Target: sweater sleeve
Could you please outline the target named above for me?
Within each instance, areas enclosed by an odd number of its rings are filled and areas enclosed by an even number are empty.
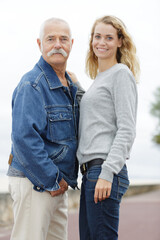
[[[79,81],[74,84],[77,86],[78,89],[77,92],[77,100],[80,105],[80,103],[82,98],[84,93],[85,93],[85,91],[82,87]]]
[[[116,74],[115,79],[113,79],[113,87],[111,91],[112,98],[114,103],[114,109],[116,117],[116,125],[117,129],[115,137],[112,144],[106,160],[103,164],[101,173],[99,177],[108,181],[112,182],[114,174],[118,174],[122,168],[125,163],[126,159],[129,159],[129,154],[135,138],[136,132],[136,124],[137,102],[137,92],[136,83],[132,74],[129,72],[123,69]]]

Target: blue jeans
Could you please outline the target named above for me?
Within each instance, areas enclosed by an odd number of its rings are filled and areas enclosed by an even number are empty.
[[[101,166],[96,165],[90,168],[87,173],[83,176],[81,189],[80,208],[79,220],[80,234],[80,240],[117,240],[118,238],[119,213],[120,204],[122,197],[128,188],[129,184],[127,168],[125,164],[123,168],[118,175],[114,175],[112,186],[111,194],[109,198],[95,204],[94,201],[94,192],[96,183],[99,175],[101,171]]]

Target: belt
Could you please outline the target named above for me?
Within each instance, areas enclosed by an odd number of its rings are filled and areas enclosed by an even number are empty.
[[[89,169],[90,168],[93,166],[98,165],[103,165],[101,164],[105,161],[101,159],[95,159],[93,160],[92,160],[86,163],[83,163],[80,167],[80,169],[83,176]]]

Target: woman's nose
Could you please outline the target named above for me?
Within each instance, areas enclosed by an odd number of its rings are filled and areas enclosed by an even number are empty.
[[[104,38],[101,38],[99,41],[100,44],[104,45],[106,43]]]

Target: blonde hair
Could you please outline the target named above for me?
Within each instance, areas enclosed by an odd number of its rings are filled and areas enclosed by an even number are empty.
[[[99,23],[109,24],[113,26],[117,31],[117,33],[119,40],[121,37],[122,41],[122,46],[117,49],[117,54],[116,58],[118,63],[122,63],[128,66],[128,67],[132,72],[137,82],[139,77],[140,68],[138,59],[136,55],[136,48],[130,35],[127,31],[126,27],[122,21],[118,18],[113,16],[104,16],[104,17],[97,19],[94,24],[92,28],[91,33],[89,44],[89,48],[86,59],[86,70],[87,74],[92,78],[90,79],[95,79],[98,73],[98,59],[96,55],[94,54],[92,46],[93,37],[96,25]]]

